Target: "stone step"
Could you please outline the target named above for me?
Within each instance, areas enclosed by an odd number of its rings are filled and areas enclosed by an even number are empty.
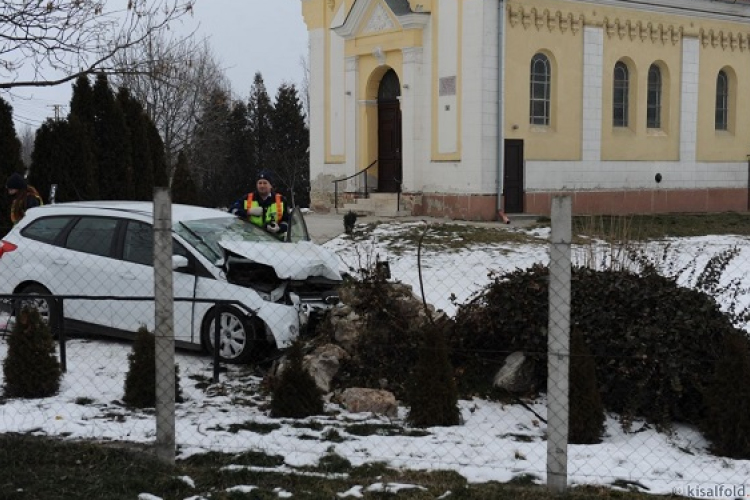
[[[512,221],[516,221],[533,222],[539,219],[542,215],[538,214],[522,213],[505,213],[506,217]]]
[[[404,217],[412,215],[410,211],[405,210],[385,209],[382,207],[369,205],[355,204],[346,204],[341,208],[339,209],[339,213],[344,214],[350,211],[354,212],[360,216],[399,217]]]
[[[398,211],[376,211],[370,214],[371,215],[377,217],[408,217],[412,215],[410,211],[404,210]]]
[[[371,192],[367,199],[379,201],[391,201],[396,202],[398,195],[397,193],[391,193]]]
[[[370,193],[369,198],[359,198],[353,203],[344,204],[344,210],[375,212],[391,212],[395,213],[401,210],[397,193]]]
[[[351,203],[347,203],[342,207],[338,209],[338,213],[345,214],[351,211],[359,215],[364,216],[369,215],[372,210],[369,209],[369,207],[365,207],[362,205]]]

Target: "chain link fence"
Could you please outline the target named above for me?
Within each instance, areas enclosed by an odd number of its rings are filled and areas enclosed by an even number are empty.
[[[95,214],[96,222],[54,213],[43,227],[8,236],[0,260],[3,276],[16,285],[1,296],[5,312],[0,317],[0,359],[6,360],[21,304],[33,304],[52,327],[55,354],[64,368],[59,389],[53,396],[31,399],[2,396],[0,408],[2,431],[98,441],[122,441],[152,446],[163,460],[172,461],[207,452],[261,452],[277,460],[274,470],[316,465],[325,457],[340,456],[354,465],[385,462],[394,467],[425,470],[455,470],[471,482],[528,481],[561,492],[574,485],[591,484],[696,497],[730,487],[738,493],[750,476],[748,449],[717,448],[727,439],[710,426],[730,422],[741,440],[745,400],[719,406],[711,394],[723,387],[716,369],[726,357],[721,338],[746,328],[748,243],[744,238],[700,238],[654,242],[582,240],[573,232],[570,198],[554,198],[550,228],[497,228],[490,225],[391,223],[319,244],[244,240],[230,230],[219,260],[207,229],[171,212],[168,195],[157,193],[151,234],[128,229],[142,219]],[[414,369],[424,351],[439,349],[419,336],[443,319],[451,324],[447,344],[457,396],[458,425],[420,427],[410,424]],[[271,417],[273,391],[289,364],[281,354],[299,337],[305,342],[305,368],[323,395],[324,411],[304,418]],[[125,386],[134,350],[132,339],[141,326],[155,336],[156,406],[135,409],[124,402]],[[331,295],[325,252],[336,254],[342,275],[338,292]],[[43,265],[54,265],[60,286],[41,282]],[[76,249],[75,227],[89,223],[87,244]],[[626,297],[641,299],[636,310],[628,309]],[[736,373],[735,387],[747,383],[747,374]],[[656,320],[672,315],[669,330]],[[223,266],[217,274],[207,267],[220,261]],[[126,340],[101,334],[131,334]],[[30,242],[38,246],[30,253],[22,246]]]

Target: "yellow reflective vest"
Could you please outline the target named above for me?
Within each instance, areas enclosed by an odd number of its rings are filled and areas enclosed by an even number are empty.
[[[247,213],[249,222],[259,227],[263,228],[269,223],[274,222],[278,223],[282,221],[284,207],[283,204],[282,195],[278,193],[275,194],[275,203],[269,206],[265,211],[265,220],[263,215],[259,216],[255,216],[249,215],[250,209],[254,207],[260,207],[258,201],[253,199],[253,192],[250,192],[245,200],[244,205],[245,213]]]

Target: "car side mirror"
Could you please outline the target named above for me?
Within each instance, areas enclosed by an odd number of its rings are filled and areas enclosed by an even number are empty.
[[[186,268],[189,266],[189,261],[185,256],[177,255],[172,255],[172,269],[175,270]]]

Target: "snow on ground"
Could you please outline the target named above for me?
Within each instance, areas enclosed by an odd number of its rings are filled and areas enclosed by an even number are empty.
[[[230,366],[216,386],[211,384],[212,369],[210,357],[178,352],[177,359],[185,402],[177,404],[176,436],[180,458],[208,451],[237,452],[250,449],[286,457],[282,469],[314,464],[329,451],[347,458],[355,465],[382,460],[395,467],[455,470],[472,482],[503,481],[529,474],[538,482],[545,482],[547,449],[544,398],[531,404],[529,408],[475,399],[460,402],[462,426],[426,429],[426,436],[405,427],[405,408],[394,419],[350,413],[335,404],[327,404],[327,416],[306,418],[307,425],[268,417],[267,400],[259,391],[260,379],[241,367]],[[116,440],[153,444],[155,437],[154,411],[132,411],[121,404],[131,344],[107,340],[73,339],[66,344],[68,367],[58,396],[35,400],[0,400],[0,432],[21,432],[77,439]],[[659,433],[642,422],[634,422],[631,432],[624,432],[613,414],[608,417],[604,442],[594,445],[572,445],[569,450],[569,484],[635,485],[656,494],[672,493],[676,487],[689,494],[688,486],[722,484],[743,485],[750,476],[750,461],[712,457],[702,436],[693,428],[678,425],[670,435]],[[542,230],[538,244],[496,245],[451,253],[425,252],[422,265],[428,302],[452,314],[457,307],[449,300],[452,293],[461,304],[489,282],[488,269],[508,270],[548,261],[546,235]],[[750,246],[744,238],[710,238],[672,240],[678,265],[705,261],[712,252],[719,252],[736,244],[743,246],[728,275],[746,283]],[[393,252],[387,245],[375,244],[374,250],[390,261],[392,276],[420,291],[415,252]],[[339,253],[344,264],[355,267],[362,252],[345,238],[337,238],[325,245]],[[363,436],[346,431],[359,423],[383,426],[380,433]],[[0,337],[0,360],[6,359],[7,343]],[[367,488],[398,488],[404,485],[371,485]],[[359,492],[352,490],[341,495],[356,497]],[[682,279],[686,282],[696,279],[686,274]]]

